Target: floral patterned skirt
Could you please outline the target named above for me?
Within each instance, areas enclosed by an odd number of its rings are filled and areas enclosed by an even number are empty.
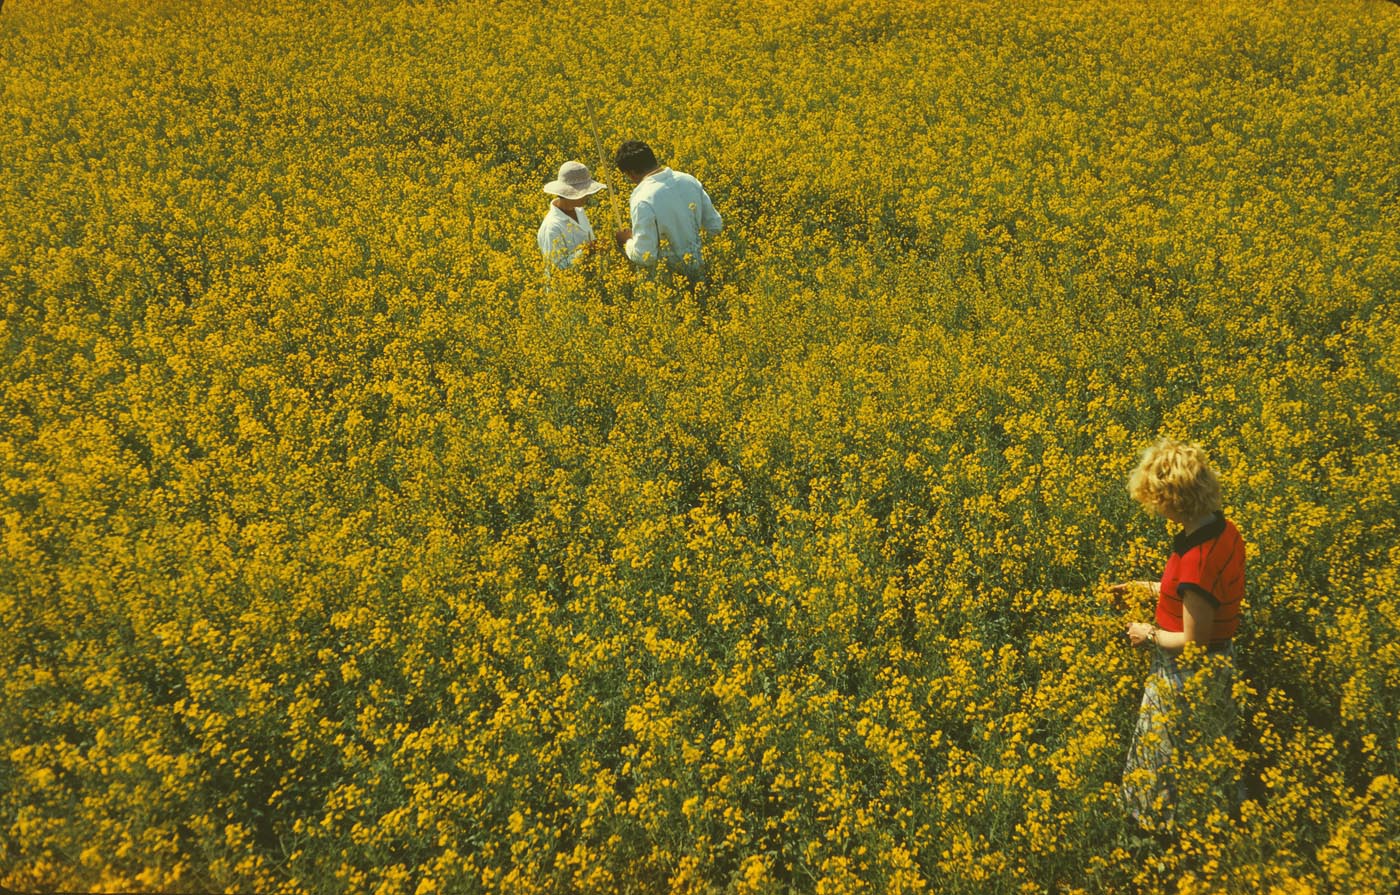
[[[1233,694],[1235,675],[1232,646],[1228,644],[1193,659],[1188,670],[1177,657],[1155,649],[1121,783],[1124,805],[1145,829],[1167,832],[1180,823],[1201,821],[1214,811],[1232,812],[1238,806],[1240,786],[1239,755],[1233,747],[1237,712]]]

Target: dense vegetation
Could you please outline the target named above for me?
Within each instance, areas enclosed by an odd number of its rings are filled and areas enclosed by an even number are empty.
[[[351,892],[687,892],[1388,891],[1400,870],[1400,306],[1400,8],[1384,2],[1056,3],[683,0],[643,13],[607,3],[19,2],[0,14],[0,790],[0,883],[11,888]],[[1251,547],[1237,749],[1192,761],[1242,761],[1249,798],[1237,817],[1213,812],[1161,840],[1140,835],[1115,798],[1147,660],[1123,645],[1103,584],[1157,574],[1169,531],[1130,503],[1123,484],[1138,449],[1163,432],[1203,443],[1223,472],[1227,508]],[[539,187],[570,157],[596,164],[583,96],[593,98],[608,146],[639,136],[706,184],[727,224],[712,244],[713,280],[696,295],[607,262],[545,284],[532,234],[546,206]]]

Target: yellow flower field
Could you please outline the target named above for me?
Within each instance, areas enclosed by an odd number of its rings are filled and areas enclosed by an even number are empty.
[[[1381,0],[1007,4],[976,0],[690,0],[658,5],[599,2],[8,0],[0,14],[0,885],[18,891],[377,893],[1391,893],[1400,868],[1400,5]],[[1238,733],[1184,759],[1193,781],[1241,775],[1247,798],[1233,815],[1184,787],[1180,826],[1157,838],[1137,831],[1117,792],[1148,661],[1124,644],[1105,584],[1158,575],[1171,533],[1131,503],[1124,485],[1137,451],[1161,433],[1201,442],[1222,471],[1227,511],[1250,545]],[[625,209],[627,182],[597,160],[583,100],[592,100],[608,150],[637,137],[704,182],[726,224],[707,246],[713,277],[695,294],[606,257],[546,281],[533,236],[560,163],[584,160]],[[614,213],[605,192],[592,219],[610,232]]]

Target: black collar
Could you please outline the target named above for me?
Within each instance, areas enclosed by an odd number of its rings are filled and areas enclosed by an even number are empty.
[[[1173,541],[1173,552],[1178,555],[1182,555],[1194,548],[1217,538],[1224,532],[1226,520],[1222,512],[1216,511],[1209,522],[1187,535],[1183,532],[1176,535]]]

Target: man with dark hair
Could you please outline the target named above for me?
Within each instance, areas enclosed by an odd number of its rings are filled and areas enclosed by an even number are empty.
[[[702,234],[719,232],[724,224],[700,182],[690,175],[660,165],[652,149],[642,141],[626,141],[618,150],[614,160],[617,167],[634,185],[630,200],[631,227],[616,231],[616,242],[632,262],[645,267],[654,267],[660,262],[694,280],[703,278],[704,268],[701,252]]]
[[[659,166],[654,153],[650,146],[644,142],[632,140],[624,142],[619,148],[615,157],[615,165],[625,173],[635,173],[642,177]]]

